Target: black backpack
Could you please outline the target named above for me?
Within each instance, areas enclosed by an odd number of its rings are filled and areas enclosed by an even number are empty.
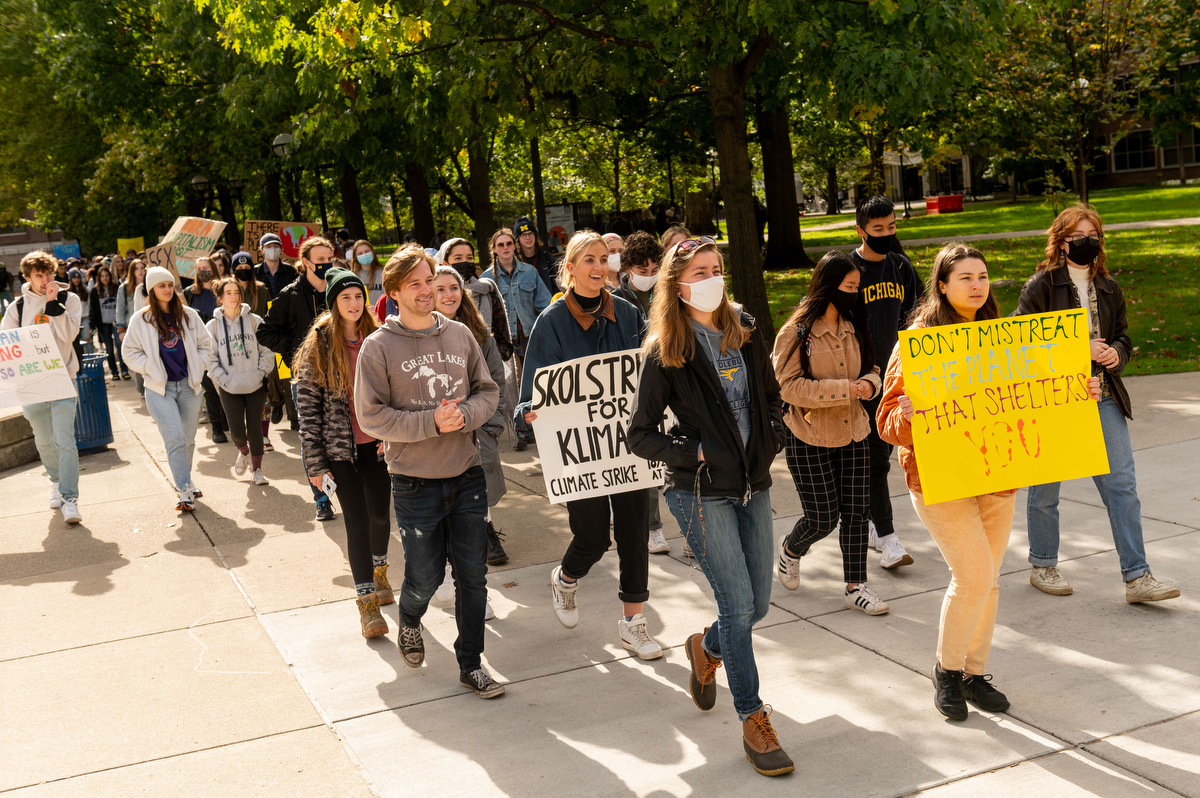
[[[83,344],[80,340],[78,331],[72,342],[74,350],[80,370],[82,370],[83,360],[85,353]],[[23,326],[23,303],[24,297],[19,297],[14,304],[18,319],[18,326]]]

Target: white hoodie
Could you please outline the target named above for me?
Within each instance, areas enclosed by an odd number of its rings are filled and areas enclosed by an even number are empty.
[[[209,375],[218,388],[229,394],[249,394],[263,387],[263,379],[275,368],[275,356],[272,351],[258,344],[256,332],[263,319],[251,312],[248,304],[242,303],[238,317],[226,318],[224,307],[219,306],[206,326],[212,341],[212,351],[207,364]]]
[[[81,366],[76,356],[73,343],[79,334],[82,315],[82,305],[78,296],[67,290],[69,286],[57,282],[59,288],[58,299],[65,307],[65,311],[56,315],[47,315],[45,322],[50,325],[61,356],[70,376],[75,378]],[[21,326],[30,326],[35,325],[37,316],[44,313],[48,296],[35,294],[29,282],[22,284],[21,319],[16,312],[16,303],[11,304],[0,323],[0,329],[14,329]]]
[[[129,368],[143,375],[146,388],[162,396],[166,394],[167,373],[161,358],[159,332],[150,319],[148,305],[131,316],[122,347],[123,358]],[[184,341],[188,374],[188,383],[196,395],[202,394],[202,382],[207,363],[211,355],[212,342],[200,316],[194,309],[184,305],[184,329],[180,331]]]

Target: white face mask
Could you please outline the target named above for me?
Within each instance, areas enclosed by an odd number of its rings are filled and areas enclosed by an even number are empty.
[[[611,272],[618,272],[620,269],[620,253],[610,253],[608,256],[608,267]]]
[[[658,273],[648,276],[641,275],[634,272],[629,273],[629,282],[635,290],[642,292],[650,291],[655,285],[658,279]]]
[[[703,312],[712,312],[718,308],[724,296],[724,279],[720,275],[690,283],[690,300],[681,296],[684,303]]]
[[[276,261],[280,259],[282,252],[281,248],[277,246],[263,248],[264,256],[266,260]]]

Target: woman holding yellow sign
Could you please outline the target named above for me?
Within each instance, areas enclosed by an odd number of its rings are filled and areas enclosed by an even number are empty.
[[[1147,564],[1131,442],[1126,419],[1132,418],[1130,401],[1120,376],[1132,353],[1132,345],[1128,336],[1125,303],[1121,288],[1107,271],[1102,222],[1095,209],[1080,203],[1061,212],[1050,229],[1045,258],[1020,294],[1017,316],[1080,308],[1086,309],[1091,341],[1092,374],[1099,379],[1101,390],[1099,413],[1110,472],[1092,477],[1107,511],[1125,586],[1125,601],[1133,603],[1171,599],[1180,596],[1179,588],[1156,581]],[[1059,539],[1059,482],[1030,487],[1027,505],[1031,571],[1030,582],[1041,591],[1053,595],[1069,595],[1073,586],[1057,571]]]
[[[967,718],[967,701],[987,712],[1003,712],[1009,708],[1007,697],[990,685],[991,676],[986,673],[998,605],[999,572],[1010,536],[1015,503],[1015,489],[926,505],[914,452],[912,422],[914,407],[905,390],[899,346],[889,360],[877,422],[882,439],[900,447],[900,460],[915,509],[938,546],[952,573],[941,611],[936,663],[932,675],[935,686],[935,707],[953,721]],[[911,328],[937,327],[999,318],[997,303],[990,291],[987,263],[979,249],[960,243],[946,244],[935,257],[925,297],[915,309]],[[1099,398],[1099,385],[1094,379],[1088,384],[1092,398]]]

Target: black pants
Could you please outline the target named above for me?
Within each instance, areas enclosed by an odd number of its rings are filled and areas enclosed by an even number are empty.
[[[285,410],[288,421],[294,423],[298,421],[291,388],[291,379],[284,380],[279,377],[278,368],[271,371],[267,379],[268,396],[272,407],[281,407]]]
[[[892,446],[880,439],[876,423],[876,413],[882,397],[869,401],[863,401],[863,405],[869,416],[871,432],[867,439],[870,456],[870,520],[874,522],[878,537],[894,534],[893,514],[888,479],[891,463]]]
[[[97,329],[100,341],[106,352],[111,376],[115,378],[119,376],[118,371],[118,362],[121,374],[129,374],[123,359],[120,343],[117,338],[115,325],[110,323],[101,323]]]
[[[840,524],[839,542],[842,550],[844,581],[848,583],[866,582],[866,559],[868,539],[869,475],[870,459],[866,440],[831,448],[812,446],[796,438],[789,430],[786,436],[786,461],[802,503],[803,515],[795,524],[786,542],[786,547],[793,553],[804,556],[815,542],[826,537]]]
[[[390,534],[390,513],[391,483],[386,464],[377,457],[377,442],[356,445],[356,462],[332,461],[328,464],[336,486],[335,491],[341,508],[346,529],[348,558],[355,584],[373,583],[374,571],[372,555],[387,555]]]
[[[250,394],[232,394],[218,388],[225,418],[233,441],[237,447],[248,446],[251,456],[258,457],[263,456],[263,439],[261,421],[263,409],[266,399],[266,389],[262,387]]]
[[[206,408],[214,434],[229,428],[223,409],[219,392],[209,375],[205,373],[202,382]]]
[[[609,518],[611,505],[613,536],[616,540],[620,568],[619,597],[625,603],[639,603],[648,600],[648,519],[646,505],[647,491],[643,489],[623,493],[566,502],[573,539],[560,563],[567,578],[578,579],[586,576],[592,566],[601,559],[611,544],[609,532]]]

